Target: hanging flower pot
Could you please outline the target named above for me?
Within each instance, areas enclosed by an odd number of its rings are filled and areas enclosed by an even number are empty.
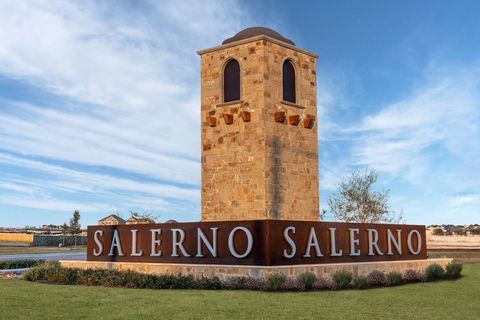
[[[300,115],[293,115],[289,116],[289,124],[295,126],[297,126],[299,124],[300,120]]]
[[[217,123],[217,118],[213,116],[208,116],[207,119],[208,125],[211,127],[215,127]]]
[[[315,119],[313,118],[306,118],[304,119],[303,120],[303,124],[304,128],[308,128],[309,129],[313,128]]]
[[[244,122],[250,122],[251,120],[251,112],[247,111],[242,111],[241,110],[240,115]]]
[[[276,122],[282,123],[284,122],[286,117],[286,113],[283,111],[279,111],[274,113],[274,117]]]
[[[228,125],[233,123],[233,114],[223,114],[223,117],[226,124]]]

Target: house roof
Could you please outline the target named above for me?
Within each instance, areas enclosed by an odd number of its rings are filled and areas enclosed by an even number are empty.
[[[148,218],[135,215],[133,215],[126,221],[150,221],[152,220]]]
[[[107,220],[109,218],[113,218],[122,223],[126,223],[124,222],[126,221],[117,215],[115,214],[111,214],[99,220],[98,222],[101,222]]]

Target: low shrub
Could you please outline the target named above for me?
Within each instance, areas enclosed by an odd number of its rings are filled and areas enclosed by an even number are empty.
[[[23,275],[23,279],[27,280],[28,281],[32,281],[36,282],[37,281],[41,281],[45,280],[45,276],[46,270],[45,265],[40,265],[42,266],[37,266],[26,271]]]
[[[366,289],[370,287],[367,280],[367,277],[361,276],[357,276],[353,278],[353,286],[358,289]]]
[[[305,291],[306,289],[305,284],[293,278],[286,278],[282,285],[282,289],[288,291]]]
[[[76,284],[77,282],[78,274],[80,270],[79,269],[59,268],[58,268],[57,272],[52,273],[51,272],[49,276],[50,278],[50,282],[52,282],[62,284],[69,284],[67,285]]]
[[[31,281],[49,281],[49,279],[53,279],[57,274],[60,267],[59,263],[57,262],[45,262],[47,263],[40,264],[28,270],[23,274],[23,278],[26,280]]]
[[[376,270],[374,270],[370,272],[367,277],[367,283],[371,286],[381,286],[385,285],[386,279],[385,275],[383,272]]]
[[[426,276],[429,281],[441,279],[444,275],[445,271],[441,265],[435,263],[428,266],[425,271]]]
[[[310,290],[314,288],[314,285],[316,278],[315,274],[314,274],[310,272],[306,272],[301,274],[297,277],[297,281],[303,285],[305,289],[306,290]]]
[[[330,279],[329,279],[322,277],[317,277],[313,285],[313,289],[318,290],[327,290],[325,289],[335,290],[337,289],[336,284]]]
[[[0,261],[0,270],[7,269],[15,269],[30,268],[40,264],[45,263],[45,260],[40,259],[38,260],[27,259],[23,259],[21,260],[8,260]]]
[[[402,276],[400,273],[396,272],[391,272],[387,274],[385,284],[387,286],[393,286],[400,285],[402,282]]]
[[[404,281],[408,283],[413,282],[422,282],[427,281],[427,277],[422,273],[416,270],[410,269],[409,269],[404,272],[403,277]]]
[[[129,271],[121,271],[102,269],[88,269],[64,268],[57,262],[47,262],[36,266],[24,272],[23,279],[30,281],[63,284],[71,284],[91,286],[161,289],[205,289],[210,290],[225,289],[293,291],[316,290],[331,290],[344,289],[352,286],[359,289],[363,289],[380,285],[393,286],[403,283],[425,281],[438,278],[444,274],[444,278],[453,279],[460,277],[463,265],[451,262],[443,273],[443,268],[432,265],[427,270],[429,276],[415,270],[408,270],[402,275],[396,272],[390,272],[387,276],[379,271],[373,271],[366,277],[358,276],[353,278],[352,273],[345,271],[336,271],[331,278],[316,277],[312,274],[306,273],[298,276],[298,278],[288,278],[283,274],[279,273],[270,275],[266,280],[250,277],[241,277],[233,278],[223,281],[216,277],[195,279],[191,276],[179,275],[152,275]]]
[[[226,289],[235,290],[245,289],[246,287],[246,282],[247,278],[245,277],[231,277],[224,282],[224,286]]]
[[[283,285],[287,278],[285,274],[281,273],[276,273],[268,276],[267,279],[268,289],[270,290],[277,291],[283,289]]]
[[[445,270],[445,277],[449,279],[456,279],[461,277],[461,273],[463,268],[462,264],[452,262],[448,264],[447,263]]]
[[[338,271],[333,274],[332,275],[332,279],[338,289],[344,289],[349,287],[353,277],[351,272],[343,271]]]
[[[172,276],[173,280],[173,284],[171,288],[176,289],[176,288],[181,289],[190,289],[195,288],[195,281],[193,277],[194,276],[185,276],[182,275],[178,276]],[[204,289],[202,288],[198,287],[201,289]]]
[[[119,280],[119,276],[117,272],[113,270],[99,269],[88,269],[86,270],[82,270],[77,276],[77,284],[87,286],[98,286],[100,285],[108,287],[115,287],[120,285]]]
[[[224,283],[217,277],[215,276],[211,278],[203,277],[195,281],[195,288],[203,289],[208,290],[216,290],[225,288]]]
[[[247,277],[245,283],[245,288],[243,289],[252,290],[266,290],[268,289],[268,285],[267,284],[264,280],[251,277]]]

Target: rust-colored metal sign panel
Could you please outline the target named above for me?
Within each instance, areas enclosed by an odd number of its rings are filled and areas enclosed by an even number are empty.
[[[201,264],[250,265],[282,265],[405,260],[426,259],[426,235],[424,226],[410,225],[368,224],[321,222],[264,220],[236,221],[181,223],[104,226],[88,226],[88,237],[87,260],[92,261]]]

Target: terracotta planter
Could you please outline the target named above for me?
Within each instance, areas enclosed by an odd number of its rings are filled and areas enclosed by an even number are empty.
[[[292,115],[290,116],[289,117],[289,124],[295,126],[297,126],[299,124],[300,120],[300,116],[298,115]]]
[[[226,124],[229,125],[233,123],[233,114],[223,114],[223,117]]]
[[[247,111],[241,111],[240,115],[244,122],[250,122],[251,120],[251,112]]]
[[[217,123],[217,118],[213,116],[208,116],[207,119],[208,125],[211,127],[215,127]]]
[[[282,111],[279,111],[274,113],[274,117],[276,122],[282,123],[284,122],[286,117],[286,113]]]
[[[309,129],[313,128],[315,119],[310,118],[306,118],[304,119],[303,120],[303,124],[304,128],[308,128]]]

